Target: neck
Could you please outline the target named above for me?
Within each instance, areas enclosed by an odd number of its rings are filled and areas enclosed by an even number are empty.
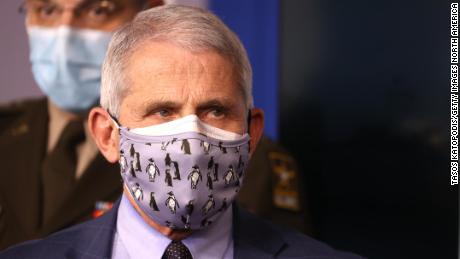
[[[184,239],[194,232],[187,230],[178,230],[167,227],[159,224],[152,219],[142,211],[130,193],[126,185],[123,185],[124,193],[124,194],[128,199],[130,203],[135,209],[146,223],[151,227],[160,233],[172,240],[177,241]]]
[[[86,120],[88,116],[88,112],[82,113],[83,114],[74,113],[67,111],[64,110],[60,108],[56,105],[50,100],[48,100],[48,107],[49,111],[60,114],[60,117],[65,118],[69,120]]]

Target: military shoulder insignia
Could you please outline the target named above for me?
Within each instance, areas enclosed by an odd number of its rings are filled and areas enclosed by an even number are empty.
[[[92,215],[93,219],[96,218],[97,218],[103,215],[110,210],[113,206],[113,202],[111,202],[97,201],[95,204],[95,210],[94,210]]]
[[[28,133],[29,129],[29,125],[27,123],[23,122],[11,129],[11,135],[14,136],[19,136]]]
[[[297,212],[300,211],[299,192],[299,179],[295,160],[292,157],[285,153],[277,152],[269,152],[268,156],[269,158],[272,169],[274,181],[273,188],[272,200],[275,207],[288,210]]]

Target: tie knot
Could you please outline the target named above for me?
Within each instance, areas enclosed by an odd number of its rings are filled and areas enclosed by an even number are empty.
[[[78,121],[71,121],[66,125],[61,134],[60,139],[58,143],[58,145],[60,144],[66,146],[71,145],[75,145],[84,140],[85,136],[84,128],[82,122],[77,120]]]
[[[167,247],[163,256],[162,259],[193,259],[193,258],[188,248],[180,241],[172,241]]]

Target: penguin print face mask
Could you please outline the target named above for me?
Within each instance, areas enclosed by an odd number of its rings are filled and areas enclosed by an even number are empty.
[[[201,229],[209,225],[219,217],[235,199],[243,180],[246,166],[249,159],[249,142],[250,138],[248,134],[241,135],[214,127],[202,122],[193,114],[180,119],[157,125],[141,128],[129,129],[118,124],[120,136],[120,165],[121,175],[125,185],[130,190],[130,194],[141,210],[158,224],[175,229]]]

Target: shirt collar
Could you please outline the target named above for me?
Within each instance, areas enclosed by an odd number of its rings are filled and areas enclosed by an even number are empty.
[[[171,240],[148,225],[141,217],[130,203],[127,197],[123,194],[118,211],[117,226],[117,233],[130,258],[147,259],[160,259]],[[230,205],[224,213],[212,224],[206,228],[195,232],[182,241],[189,249],[194,258],[233,258],[232,219],[232,209]]]

